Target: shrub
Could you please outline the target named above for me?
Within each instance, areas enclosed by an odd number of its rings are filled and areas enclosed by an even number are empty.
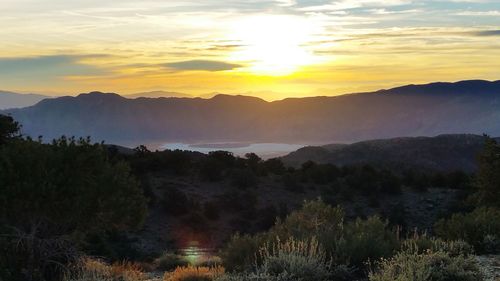
[[[359,218],[352,222],[348,223],[345,227],[343,238],[338,242],[334,254],[340,262],[345,263],[349,262],[349,263],[357,266],[361,266],[370,259],[378,259],[382,257],[390,257],[399,246],[398,236],[396,231],[390,230],[388,226],[388,222],[382,220],[376,215],[365,220],[359,219]]]
[[[263,235],[249,236],[251,235],[241,235],[237,234],[232,236],[230,240],[221,251],[220,254],[224,267],[229,271],[242,271],[250,269],[255,263],[255,258],[260,248],[265,242],[266,237]]]
[[[439,238],[430,237],[425,234],[419,235],[414,233],[413,237],[409,238],[405,240],[401,243],[401,250],[411,250],[418,253],[423,253],[427,251],[442,251],[448,253],[452,257],[463,255],[464,256],[468,256],[473,254],[473,247],[466,242],[461,240],[451,241],[446,241]]]
[[[146,200],[127,163],[109,157],[107,148],[101,144],[93,144],[87,139],[80,140],[61,138],[51,144],[19,139],[0,146],[0,248],[0,268],[8,268],[16,274],[7,277],[11,280],[53,280],[62,265],[72,261],[74,249],[79,247],[88,236],[113,231],[132,230],[141,226],[147,211]],[[25,243],[27,239],[36,243]],[[24,240],[21,248],[19,242]]]
[[[283,240],[285,240],[290,237],[293,237],[300,240],[307,239],[313,236],[317,237],[320,242],[322,242],[323,237],[329,237],[329,239],[339,239],[342,235],[344,219],[344,212],[342,208],[329,206],[320,200],[315,201],[306,201],[301,209],[293,212],[287,216],[285,220],[277,223],[271,231],[273,236],[277,236]]]
[[[315,238],[301,241],[291,238],[286,241],[282,242],[278,239],[276,243],[261,248],[259,254],[260,263],[257,267],[257,273],[267,275],[278,277],[285,277],[289,280],[316,281],[327,280],[330,275],[331,262],[326,253],[320,246],[318,242]]]
[[[166,271],[170,271],[176,269],[174,268],[188,266],[189,262],[186,260],[181,256],[176,254],[165,252],[160,257],[155,260],[156,268],[159,270]]]
[[[448,253],[440,251],[435,252],[431,251],[427,251],[423,253],[417,253],[413,251],[402,251],[389,260],[383,260],[378,264],[380,269],[370,272],[369,277],[370,281],[463,281],[479,281],[483,280],[481,272],[474,260],[470,257],[459,256],[451,257]]]
[[[218,277],[223,275],[225,271],[223,267],[218,266],[214,267],[202,267],[189,266],[185,267],[179,267],[175,269],[172,273],[165,273],[163,280],[166,281],[210,281],[214,280]]]
[[[139,281],[146,280],[146,276],[142,271],[140,266],[134,263],[128,262],[117,263],[112,265],[109,265],[101,261],[89,258],[82,258],[73,268],[71,273],[66,276],[63,281]]]
[[[473,212],[466,214],[454,214],[451,218],[438,221],[435,225],[435,231],[438,236],[448,240],[463,240],[474,246],[474,249],[479,253],[498,253],[500,250],[500,239],[499,235],[500,231],[500,209],[489,207],[476,208]]]

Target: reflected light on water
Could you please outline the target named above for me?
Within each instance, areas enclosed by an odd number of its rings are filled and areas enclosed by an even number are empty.
[[[213,255],[214,250],[215,249],[202,247],[198,241],[190,241],[186,247],[179,249],[180,254],[192,265],[200,264],[201,263],[207,260]]]

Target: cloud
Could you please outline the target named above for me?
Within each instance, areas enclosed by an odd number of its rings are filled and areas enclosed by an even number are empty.
[[[500,11],[492,10],[494,11],[465,11],[456,13],[456,15],[463,16],[500,16]]]
[[[484,31],[479,31],[474,34],[477,36],[500,36],[500,30],[488,30]]]
[[[28,77],[32,79],[49,79],[57,77],[75,75],[96,75],[103,74],[104,71],[94,66],[82,63],[81,60],[100,57],[103,55],[51,55],[47,56],[27,57],[0,57],[0,75],[3,77],[15,77],[19,78]]]
[[[184,61],[163,64],[163,66],[173,69],[180,70],[195,71],[193,70],[208,71],[222,71],[231,70],[242,67],[242,65],[235,64],[218,61],[204,60],[190,60]]]

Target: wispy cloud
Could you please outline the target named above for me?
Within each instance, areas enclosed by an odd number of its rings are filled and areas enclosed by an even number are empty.
[[[187,61],[183,61],[163,64],[164,66],[172,69],[188,71],[224,71],[231,70],[242,67],[242,65],[229,63],[220,61],[202,60],[189,60]]]

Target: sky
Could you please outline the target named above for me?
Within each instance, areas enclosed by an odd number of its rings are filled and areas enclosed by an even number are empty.
[[[474,0],[413,1],[409,0],[199,0],[126,0],[114,1],[92,0],[0,0],[0,89],[25,93],[29,92],[56,95],[73,95],[84,92],[99,91],[127,94],[160,90],[202,96],[217,93],[254,95],[269,100],[293,97],[328,95],[375,90],[413,83],[475,79],[500,80],[500,1]]]

